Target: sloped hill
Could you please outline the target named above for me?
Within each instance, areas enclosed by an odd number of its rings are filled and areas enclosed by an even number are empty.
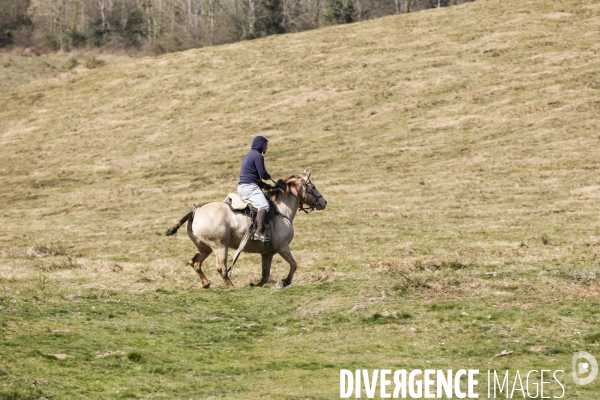
[[[360,23],[137,60],[37,81],[0,94],[0,222],[0,248],[4,249],[3,279],[30,284],[40,260],[19,259],[20,249],[59,242],[80,255],[85,269],[53,272],[67,291],[87,283],[129,292],[164,287],[191,289],[198,279],[184,263],[194,252],[185,234],[165,239],[162,232],[194,203],[221,199],[236,187],[239,164],[253,136],[261,133],[271,141],[267,164],[272,176],[283,176],[312,168],[315,183],[330,203],[326,211],[298,217],[293,249],[301,266],[294,285],[307,285],[306,292],[294,292],[319,312],[354,316],[412,305],[419,311],[428,302],[462,299],[485,315],[499,304],[549,304],[569,297],[570,304],[525,312],[542,322],[561,317],[564,307],[574,309],[562,332],[547,324],[534,333],[523,328],[521,339],[530,345],[553,336],[554,368],[571,357],[569,330],[591,331],[587,301],[597,301],[600,188],[598,181],[600,92],[600,5],[597,1],[491,0]],[[259,275],[258,258],[245,257],[233,282],[245,286]],[[308,293],[322,281],[331,281],[340,294],[314,299]],[[446,320],[458,339],[480,337],[477,332],[462,335],[462,323]],[[482,339],[480,352],[472,356],[481,363],[503,349],[488,350]],[[368,303],[383,292],[400,294],[404,289],[413,295]],[[423,310],[418,323],[434,330],[438,321]],[[347,335],[360,342],[366,333],[346,327]],[[298,345],[296,351],[309,359],[312,351]],[[216,284],[221,282],[211,267],[204,268]],[[439,366],[453,368],[442,351]],[[417,365],[425,355],[416,352],[409,359]],[[387,344],[366,363],[382,358]],[[279,277],[286,268],[277,263],[273,273]],[[341,293],[348,284],[356,298]],[[334,367],[332,391],[339,386]],[[427,344],[440,338],[423,334]],[[114,274],[116,262],[125,273]],[[332,393],[315,388],[312,394]]]
[[[472,201],[484,209],[513,203],[512,196],[544,200],[534,189],[546,179],[532,176],[533,170],[550,173],[564,191],[546,198],[552,203],[572,199],[568,190],[587,183],[571,174],[590,165],[581,154],[596,143],[594,122],[598,109],[597,41],[594,31],[599,13],[593,2],[573,2],[569,11],[545,2],[484,2],[465,6],[280,37],[164,56],[38,82],[10,93],[2,98],[3,186],[12,190],[9,212],[22,207],[37,215],[53,210],[61,199],[73,222],[81,222],[93,210],[102,221],[114,218],[126,223],[124,212],[136,197],[109,194],[119,188],[149,191],[139,205],[156,218],[181,209],[188,199],[215,198],[235,186],[238,160],[254,134],[265,134],[274,142],[268,162],[280,176],[309,166],[333,194],[350,182],[354,196],[343,195],[338,203],[360,209],[365,193],[381,196],[404,188],[399,205],[424,205],[421,190],[429,187],[440,196]],[[472,190],[483,189],[477,179],[503,190],[487,202]],[[98,210],[105,209],[110,198],[108,217]],[[519,190],[514,185],[528,179]],[[69,207],[76,200],[81,206]]]
[[[533,211],[563,210],[548,217],[569,231],[567,212],[582,213],[580,206],[595,208],[593,204],[581,204],[571,191],[594,184],[597,103],[599,86],[596,30],[599,10],[594,1],[572,2],[567,6],[540,1],[486,2],[339,27],[151,58],[36,82],[2,95],[2,187],[8,192],[3,207],[5,225],[12,227],[2,233],[2,242],[26,244],[52,226],[59,230],[58,238],[83,240],[102,233],[115,240],[126,227],[134,225],[134,239],[141,247],[151,246],[146,235],[160,230],[194,200],[219,199],[236,185],[238,163],[254,134],[265,134],[273,142],[267,165],[281,177],[304,168],[314,168],[317,180],[332,199],[332,210],[307,223],[326,220],[345,231],[350,210],[358,212],[350,218],[361,227],[360,235],[388,237],[391,245],[428,227],[426,215],[434,214],[436,228],[453,237],[457,223],[464,234],[469,234],[472,226],[502,214],[508,225],[498,229],[519,231],[517,240],[525,239],[533,221],[541,219]],[[368,231],[376,211],[387,213],[375,230]],[[21,218],[22,213],[38,216],[36,224]],[[384,209],[369,206],[375,199]]]

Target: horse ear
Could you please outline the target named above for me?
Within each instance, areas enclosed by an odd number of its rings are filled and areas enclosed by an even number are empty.
[[[311,170],[307,172],[306,171],[305,169],[306,181],[309,182],[310,182],[310,177],[312,172]]]

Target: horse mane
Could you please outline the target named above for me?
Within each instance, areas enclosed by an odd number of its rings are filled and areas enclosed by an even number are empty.
[[[266,193],[273,202],[275,202],[278,195],[281,194],[285,194],[290,193],[291,187],[299,181],[303,179],[302,176],[294,174],[295,175],[291,175],[285,179],[277,179],[275,186],[266,186]]]

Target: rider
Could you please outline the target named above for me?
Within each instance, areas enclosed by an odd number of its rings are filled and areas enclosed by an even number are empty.
[[[253,139],[250,152],[244,157],[240,172],[240,178],[238,184],[238,193],[243,200],[249,200],[258,210],[256,219],[258,239],[262,241],[270,240],[264,236],[264,224],[266,215],[269,210],[269,204],[264,194],[261,189],[265,186],[261,179],[267,180],[272,178],[265,168],[263,155],[266,154],[268,147],[268,140],[262,136],[257,136]]]

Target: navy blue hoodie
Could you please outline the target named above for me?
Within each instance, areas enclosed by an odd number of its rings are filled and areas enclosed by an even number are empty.
[[[266,170],[264,164],[264,158],[262,152],[262,148],[268,141],[264,136],[256,136],[252,142],[251,151],[243,158],[240,174],[240,179],[238,184],[248,184],[253,183],[262,188],[264,185],[261,179],[270,179],[271,177]]]

